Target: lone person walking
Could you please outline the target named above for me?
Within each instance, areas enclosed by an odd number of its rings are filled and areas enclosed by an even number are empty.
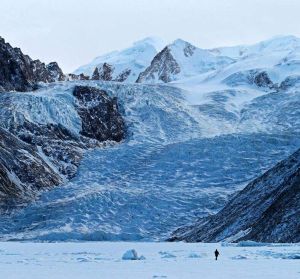
[[[220,254],[218,250],[216,249],[214,253],[215,255],[215,259],[216,261],[219,255]]]

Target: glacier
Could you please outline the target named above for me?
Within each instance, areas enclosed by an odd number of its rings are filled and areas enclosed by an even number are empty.
[[[113,82],[89,81],[60,82],[46,86],[35,93],[27,93],[29,97],[34,99],[36,110],[25,109],[32,101],[24,102],[22,98],[15,100],[19,111],[25,110],[31,119],[39,122],[48,121],[59,122],[69,126],[77,134],[81,122],[76,112],[70,114],[65,111],[73,101],[72,92],[74,85],[87,85],[105,90],[111,97],[117,97],[127,126],[127,135],[124,142],[108,147],[92,149],[86,152],[75,177],[63,185],[41,193],[36,201],[22,208],[12,209],[0,217],[0,240],[32,240],[53,241],[76,240],[114,240],[137,241],[164,240],[176,228],[187,224],[203,216],[214,213],[222,207],[231,195],[242,188],[251,180],[294,151],[299,147],[300,110],[298,106],[300,99],[297,89],[281,92],[262,92],[252,95],[238,88],[227,90],[217,90],[202,102],[190,103],[189,98],[191,92],[176,85],[124,84]],[[6,124],[7,115],[3,109],[1,124]],[[241,97],[243,102],[237,102]]]

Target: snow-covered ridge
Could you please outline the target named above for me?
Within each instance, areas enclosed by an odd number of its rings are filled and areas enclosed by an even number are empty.
[[[293,36],[276,36],[272,38],[252,45],[243,45],[237,46],[221,47],[213,49],[209,51],[217,55],[221,55],[229,57],[236,59],[245,58],[250,56],[268,54],[272,52],[292,52],[296,50],[299,51],[300,43],[300,38]]]
[[[155,83],[160,82],[168,82],[190,77],[214,70],[218,69],[233,62],[232,58],[212,55],[209,51],[195,47],[189,43],[180,39],[177,39],[171,44],[167,46],[153,58],[150,66],[143,72],[139,76],[137,82]]]
[[[121,51],[115,51],[105,55],[97,57],[92,62],[77,69],[75,73],[84,73],[92,78],[96,68],[100,73],[100,77],[95,79],[135,82],[135,81],[147,83],[168,82],[182,80],[189,78],[208,74],[216,79],[220,81],[235,73],[252,70],[256,70],[267,71],[274,82],[281,82],[288,76],[296,73],[300,75],[299,62],[300,39],[293,36],[278,36],[262,42],[252,45],[215,48],[216,49],[201,49],[181,39],[178,39],[164,47],[160,40],[151,38],[147,38],[141,41],[134,43],[132,47],[126,49]],[[101,72],[106,71],[102,66],[109,65],[111,74],[107,77],[101,76]]]
[[[134,82],[137,80],[139,73],[145,69],[150,63],[152,59],[156,54],[162,48],[163,44],[161,39],[153,37],[150,37],[134,43],[131,47],[120,51],[115,51],[96,58],[90,63],[86,65],[80,67],[73,73],[78,74],[83,73],[91,77],[93,74],[96,67],[101,71],[102,68],[105,62],[113,67],[111,80],[120,78],[121,74],[129,70],[130,72],[126,78],[126,82]]]

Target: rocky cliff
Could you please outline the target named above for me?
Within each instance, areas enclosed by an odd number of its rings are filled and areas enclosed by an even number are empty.
[[[63,80],[66,78],[56,62],[52,62],[47,65],[43,63],[39,60],[33,60],[27,55],[23,54],[19,48],[14,48],[8,43],[6,43],[4,39],[0,37],[0,92],[7,91],[29,91],[34,89],[37,87],[37,83],[42,82],[46,83]]]

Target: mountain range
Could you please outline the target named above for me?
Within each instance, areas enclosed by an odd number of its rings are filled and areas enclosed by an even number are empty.
[[[299,165],[300,105],[300,39],[292,36],[280,36],[253,45],[202,49],[180,39],[166,46],[157,38],[147,38],[126,49],[100,56],[70,74],[64,74],[57,63],[46,64],[24,55],[20,49],[11,47],[4,39],[0,39],[0,179],[0,236],[1,240],[22,239],[59,241],[68,240],[148,240],[231,241],[247,240],[281,242],[299,242],[299,222],[295,219],[299,211]]]

